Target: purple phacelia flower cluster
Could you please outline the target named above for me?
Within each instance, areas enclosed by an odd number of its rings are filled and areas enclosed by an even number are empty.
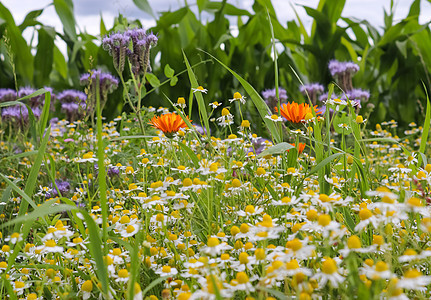
[[[324,92],[324,86],[318,83],[310,83],[312,84],[307,84],[300,87],[300,92],[305,95],[307,95],[309,96],[313,104],[314,105],[316,105],[318,97],[318,96]]]
[[[0,90],[0,103],[5,102],[13,101],[17,99],[17,95],[16,91],[12,89],[3,88],[1,89]]]
[[[329,70],[332,76],[338,76],[343,74],[348,73],[352,75],[358,72],[360,67],[356,64],[352,62],[342,62],[335,60],[331,60],[328,65]]]
[[[117,88],[119,83],[118,79],[111,74],[103,72],[100,70],[91,70],[91,72],[82,75],[80,79],[81,85],[85,85],[89,87],[89,93],[88,98],[86,103],[86,107],[88,112],[94,112],[95,107],[96,103],[97,81],[99,82],[99,93],[102,111],[107,100],[108,94],[112,93]]]
[[[132,71],[135,76],[141,75],[145,73],[149,67],[149,56],[150,48],[156,45],[158,40],[157,36],[152,33],[148,33],[142,28],[127,29],[124,33],[117,32],[105,37],[102,41],[103,48],[108,51],[113,58],[115,69],[121,74],[124,69],[126,56],[128,57],[132,66]]]
[[[19,104],[17,105],[9,106],[4,108],[1,113],[2,121],[10,123],[12,125],[16,125],[22,129],[23,128],[27,126],[29,122],[29,114],[27,106],[23,104]],[[40,118],[42,112],[40,108],[39,107],[36,107],[32,108],[33,115],[38,119]]]
[[[72,122],[78,119],[83,117],[85,115],[86,103],[87,98],[86,94],[80,91],[74,90],[65,90],[58,95],[58,99],[61,104],[61,111],[66,114],[68,120]]]
[[[115,69],[120,73],[122,73],[124,69],[127,52],[129,51],[130,37],[120,33],[114,33],[109,36],[105,36],[102,41],[103,48],[113,57],[113,61]]]
[[[273,89],[268,89],[263,91],[262,94],[263,97],[270,109],[274,110],[278,103],[278,100],[276,96],[276,90],[275,88]],[[286,90],[280,87],[279,88],[279,98],[281,103],[284,102],[288,101],[286,100],[288,99]]]
[[[370,95],[369,91],[360,89],[353,89],[349,91],[348,91],[345,96],[343,95],[344,98],[348,98],[350,100],[357,100],[361,102],[367,102],[369,99]]]
[[[55,183],[57,187],[58,189],[58,191],[52,183],[50,185],[51,191],[46,194],[45,197],[48,198],[53,198],[59,196],[59,192],[58,194],[59,191],[61,195],[64,196],[70,191],[70,184],[68,181],[58,180],[56,178]]]
[[[359,70],[359,66],[356,64],[352,62],[340,62],[336,60],[331,60],[328,65],[329,70],[331,74],[336,80],[337,82],[344,91],[348,91],[353,89],[352,80],[353,75],[357,73]]]
[[[100,94],[105,94],[111,93],[116,89],[117,89],[119,82],[117,78],[111,74],[106,72],[107,73],[100,71],[102,70],[92,70],[90,71],[92,72],[81,75],[80,80],[81,85],[84,85],[92,87],[95,86],[98,77],[99,83]]]

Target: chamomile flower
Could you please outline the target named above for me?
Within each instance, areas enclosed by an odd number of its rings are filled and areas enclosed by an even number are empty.
[[[268,115],[264,117],[274,122],[281,122],[284,120],[279,116],[274,114],[270,116]]]
[[[241,104],[245,104],[246,102],[245,98],[247,97],[242,96],[239,92],[235,92],[233,98],[234,99],[229,99],[230,104],[231,103],[235,101],[240,101]]]
[[[204,93],[205,93],[205,94],[209,91],[201,86],[196,87],[198,88],[192,88],[193,93],[199,92]]]

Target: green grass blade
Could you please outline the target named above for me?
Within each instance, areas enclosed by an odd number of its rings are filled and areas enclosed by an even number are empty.
[[[32,195],[36,185],[37,179],[39,172],[43,159],[48,141],[50,136],[50,131],[51,127],[49,126],[40,144],[37,155],[29,174],[28,179],[25,186],[24,193],[30,197]],[[27,211],[29,201],[22,201],[19,209],[18,216],[23,216]],[[15,231],[18,231],[20,225],[18,222],[15,226]]]
[[[8,183],[11,188],[21,196],[22,196],[24,200],[29,204],[26,205],[30,204],[33,208],[37,208],[37,206],[31,198],[21,189],[5,175],[0,173],[0,176]]]
[[[50,111],[51,101],[51,94],[50,92],[46,92],[45,95],[45,100],[42,112],[40,119],[39,126],[39,133],[40,137],[42,137],[44,133],[45,129],[47,125]]]
[[[210,136],[209,117],[208,119],[207,109],[202,94],[203,93],[197,92],[195,93],[194,93],[198,103],[199,113],[201,114],[204,124],[208,138]],[[183,50],[183,55],[184,59],[188,72],[189,78],[192,88],[197,88],[199,85],[192,69],[184,52]]]
[[[189,120],[173,103],[167,95],[163,93],[166,98],[167,99],[178,114],[192,131],[199,142],[199,143],[203,143],[202,142],[200,138],[198,133]]]
[[[104,262],[102,252],[103,254],[102,243],[100,236],[100,228],[96,224],[92,217],[88,213],[87,211],[81,210],[80,211],[84,217],[89,232],[90,240],[91,241],[88,245],[89,250],[91,255],[95,262],[95,271],[97,276],[100,281],[102,286],[102,290],[105,296],[109,295],[108,294],[108,284],[109,286],[107,268]]]
[[[19,223],[34,222],[36,219],[41,218],[50,214],[54,214],[62,212],[69,210],[77,210],[77,207],[75,206],[64,204],[53,205],[55,201],[51,199],[51,201],[46,202],[35,209],[30,213],[24,216],[17,217],[5,223],[0,225],[0,228],[2,228]]]
[[[264,117],[272,114],[271,113],[268,107],[257,91],[245,80],[239,75],[234,71],[228,67],[215,57],[206,51],[200,50],[210,56],[232,74],[240,83],[248,94],[252,100],[258,111],[262,119],[265,123],[271,134],[276,144],[277,143],[281,143],[282,139],[276,126],[273,121],[270,120]]]
[[[188,155],[192,161],[195,167],[198,168],[199,168],[199,160],[195,153],[187,146],[184,144],[180,142],[178,142],[179,147],[183,149]]]
[[[419,152],[424,153],[425,153],[427,143],[428,139],[429,129],[430,131],[431,113],[431,106],[427,89],[424,83],[423,84],[426,95],[427,106],[426,111],[426,115],[425,119],[421,138],[421,142],[419,150]],[[419,157],[418,162],[418,166],[419,168],[422,163],[422,159],[423,158]]]
[[[288,143],[284,142],[283,142],[276,145],[272,146],[265,150],[257,156],[258,158],[263,157],[270,155],[272,155],[281,154],[290,149],[295,148],[295,147]]]
[[[13,155],[1,158],[3,159],[1,160],[9,160],[19,158],[35,155],[39,152],[34,150],[33,151],[29,151]]]
[[[99,195],[102,214],[102,232],[103,252],[106,256],[108,250],[107,247],[107,233],[108,211],[106,191],[107,191],[106,177],[105,158],[105,149],[102,134],[102,114],[100,102],[100,91],[99,93],[100,86],[99,81],[100,79],[97,75],[96,82],[96,104],[97,124],[96,122],[97,130],[97,147],[98,169],[98,173]]]
[[[142,293],[142,294],[143,299],[147,293],[153,288],[157,285],[165,281],[168,277],[166,275],[165,277],[161,277],[153,281],[144,289]]]
[[[323,160],[310,171],[309,175],[310,175],[318,171],[329,163],[334,160],[340,156],[344,155],[346,153],[335,153],[328,157]]]

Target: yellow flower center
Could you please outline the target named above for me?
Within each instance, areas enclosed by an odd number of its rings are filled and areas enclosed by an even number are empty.
[[[351,249],[356,249],[361,248],[361,241],[358,236],[354,235],[350,237],[349,236],[347,243],[348,247]]]
[[[219,238],[211,237],[209,238],[207,243],[208,247],[215,247],[219,245],[220,243],[221,242],[217,239]]]
[[[383,272],[388,270],[389,269],[388,265],[384,262],[382,261],[378,261],[380,262],[377,262],[375,267],[377,272]]]
[[[236,276],[236,280],[237,280],[239,284],[244,284],[250,281],[249,280],[249,279],[246,273],[244,272],[238,272]]]
[[[300,240],[297,238],[296,238],[292,240],[287,242],[286,245],[287,248],[291,249],[296,252],[297,251],[301,249],[303,245],[302,244],[301,240]]]
[[[419,198],[413,197],[411,198],[406,202],[409,204],[409,205],[417,207],[421,207],[422,206],[422,202]]]
[[[329,225],[331,221],[331,217],[327,214],[323,214],[318,217],[318,224],[322,226],[324,226],[324,227]]]
[[[416,278],[421,276],[422,275],[421,272],[415,269],[411,269],[413,270],[409,270],[405,272],[404,277],[407,278]]]
[[[118,271],[118,276],[121,278],[125,278],[129,277],[129,273],[128,273],[127,269],[122,269]]]
[[[223,108],[222,111],[222,116],[226,116],[230,114],[229,110],[227,108]]]
[[[373,215],[371,211],[371,210],[367,209],[369,208],[365,208],[361,210],[360,210],[359,214],[359,218],[362,220],[370,219],[369,218]]]
[[[162,272],[165,273],[170,273],[171,271],[171,267],[169,266],[163,266],[162,268]]]
[[[189,178],[185,178],[183,181],[183,186],[186,187],[192,186],[193,184],[192,180]]]
[[[91,280],[86,280],[82,285],[82,291],[87,292],[91,292],[93,289],[93,284]]]
[[[45,246],[48,247],[54,247],[56,246],[56,242],[55,241],[51,239],[52,240],[48,240],[45,242]]]
[[[326,258],[326,259],[322,264],[322,268],[321,268],[323,273],[328,274],[332,274],[336,272],[337,270],[337,265],[335,261],[331,258]]]
[[[232,186],[236,188],[241,187],[241,181],[238,179],[236,178],[232,180]]]
[[[248,257],[250,256],[245,252],[241,252],[239,255],[239,260],[241,264],[247,264],[249,261]]]

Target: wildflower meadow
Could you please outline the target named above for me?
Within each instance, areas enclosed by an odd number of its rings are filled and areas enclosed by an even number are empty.
[[[431,104],[428,97],[430,65],[417,65],[418,79],[410,97],[394,108],[384,100],[398,97],[403,83],[398,81],[396,67],[380,71],[369,90],[363,81],[354,79],[380,70],[365,62],[367,54],[346,39],[342,42],[350,56],[348,59],[335,50],[322,55],[323,66],[318,67],[331,79],[314,81],[310,74],[299,72],[301,50],[287,47],[280,51],[280,29],[269,1],[255,1],[255,14],[261,18],[261,32],[269,38],[264,48],[253,49],[269,55],[262,58],[263,81],[254,86],[250,74],[259,76],[259,62],[247,59],[252,65],[247,76],[226,62],[226,53],[210,47],[191,50],[168,44],[176,29],[181,32],[185,22],[169,30],[144,29],[138,22],[129,22],[121,15],[111,30],[102,30],[98,42],[100,47],[90,56],[76,48],[67,54],[88,62],[74,65],[70,60],[64,84],[60,84],[63,61],[55,50],[48,80],[34,78],[32,83],[25,76],[13,35],[20,29],[9,21],[3,31],[1,64],[9,64],[13,84],[0,88],[0,299],[431,299],[431,153],[430,142]],[[236,16],[247,13],[224,1],[198,1],[199,8],[217,11],[215,20],[224,13]],[[396,24],[391,31],[398,36],[391,46],[403,43],[406,50],[416,37],[408,29]],[[65,21],[66,0],[53,2],[64,23],[64,37],[70,47],[75,27]],[[315,25],[323,20],[317,16],[330,10],[339,1],[321,1],[317,9]],[[159,20],[183,18],[182,9],[162,15]],[[420,55],[426,63],[429,53],[422,52],[419,45],[406,55]],[[414,19],[418,1],[414,0],[406,23]],[[378,34],[352,25],[356,34]],[[403,115],[401,118],[378,121],[381,116]],[[417,34],[430,34],[429,22]],[[39,26],[39,44],[47,41]],[[224,74],[210,75],[208,70],[218,70]],[[175,54],[163,48],[179,47]],[[154,52],[162,51],[162,59],[157,60]],[[0,3],[0,18],[7,9]],[[401,86],[386,93],[390,85]],[[228,48],[229,36],[221,42]],[[283,55],[292,55],[290,63]],[[44,59],[36,54],[35,62]]]

